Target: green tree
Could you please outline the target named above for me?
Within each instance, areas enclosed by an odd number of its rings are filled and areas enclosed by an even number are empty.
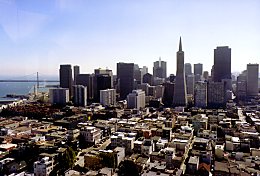
[[[102,166],[104,167],[115,168],[116,166],[115,156],[114,153],[110,152],[112,153],[105,153],[101,152],[99,155],[99,157],[100,157],[102,161],[100,162],[102,162]]]
[[[118,175],[121,176],[139,176],[140,170],[139,170],[137,165],[131,160],[125,160],[121,162],[119,166],[119,168]]]

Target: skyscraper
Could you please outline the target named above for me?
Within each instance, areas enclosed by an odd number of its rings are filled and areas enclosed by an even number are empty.
[[[195,95],[194,94],[194,89],[195,79],[193,74],[189,75],[186,77],[186,82],[187,94]]]
[[[109,75],[111,78],[111,89],[113,86],[113,74],[112,70],[108,69],[104,69],[98,68],[100,69],[95,69],[94,71],[95,75]]]
[[[259,65],[257,64],[247,64],[247,97],[250,97],[257,96],[259,91],[258,88],[258,83],[259,69]]]
[[[191,75],[192,73],[192,67],[190,63],[185,63],[185,76]]]
[[[214,50],[214,68],[213,81],[216,82],[220,82],[224,79],[231,79],[231,50],[228,46],[224,46],[222,47],[218,47],[215,49]]]
[[[163,82],[163,86],[165,87],[163,98],[163,102],[165,106],[172,106],[173,102],[174,93],[174,89],[175,85],[174,87],[175,84],[172,82],[165,82],[164,84]]]
[[[80,73],[80,67],[77,65],[76,64],[73,68],[74,72],[74,84],[76,84],[77,75],[81,74]]]
[[[85,107],[87,104],[87,87],[86,87],[82,85],[74,85],[73,87],[74,91],[73,91],[74,93],[73,102],[75,106],[80,106]]]
[[[153,75],[149,74],[151,73],[147,73],[143,75],[143,83],[148,83],[149,85],[153,85]]]
[[[76,81],[76,85],[82,85],[87,87],[87,93],[88,91],[87,95],[89,96],[87,96],[89,100],[93,99],[94,97],[93,83],[94,79],[94,75],[92,74],[81,74],[77,75]]]
[[[100,99],[100,90],[110,89],[112,88],[111,85],[111,76],[107,75],[95,75],[94,84],[94,99],[97,103]]]
[[[63,88],[68,88],[69,90],[70,96],[73,96],[72,84],[73,84],[72,74],[72,70],[71,65],[60,65],[60,71],[59,69],[60,75],[59,73],[60,81],[60,87]]]
[[[187,100],[186,83],[184,69],[184,51],[183,53],[182,48],[181,37],[180,39],[179,46],[179,50],[177,53],[177,67],[175,83],[174,92],[173,102],[174,106],[186,106],[187,104]]]
[[[199,75],[197,74],[202,75],[203,69],[203,64],[199,63],[195,64],[194,65],[194,75]]]
[[[195,86],[195,90],[194,101],[195,107],[204,108],[208,107],[207,106],[207,82],[200,81],[196,83]]]
[[[119,87],[120,97],[121,100],[126,99],[127,95],[132,92],[132,91],[134,88],[134,63],[123,63],[119,62],[121,63],[117,63],[117,82],[119,83]]]
[[[137,84],[141,84],[141,71],[138,65],[139,64],[134,64],[134,75],[135,83]]]
[[[148,67],[144,66],[141,68],[140,67],[141,75],[141,83],[143,83],[143,77],[147,72],[148,74]]]
[[[166,78],[167,74],[167,63],[165,61],[161,61],[161,58],[159,58],[159,61],[154,62],[153,72],[153,76],[156,77],[162,78]]]

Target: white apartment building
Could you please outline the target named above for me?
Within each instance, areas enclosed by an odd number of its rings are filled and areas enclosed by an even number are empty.
[[[115,105],[116,103],[116,89],[107,89],[105,90],[100,90],[100,104],[102,104],[104,106],[111,105]]]
[[[53,106],[54,104],[57,105],[66,105],[66,104],[69,100],[69,89],[63,88],[52,88],[54,89],[49,89],[49,94],[50,102]]]
[[[145,106],[145,92],[139,89],[137,90],[133,90],[132,93],[128,94],[127,99],[127,104],[128,108],[132,109],[136,108],[137,109],[144,108]]]

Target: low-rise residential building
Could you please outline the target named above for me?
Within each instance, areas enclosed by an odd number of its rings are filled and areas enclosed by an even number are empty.
[[[42,158],[38,161],[34,162],[34,175],[37,176],[48,176],[53,169],[54,165],[54,160],[52,158],[48,157],[44,157]]]
[[[101,130],[95,127],[91,126],[85,126],[87,127],[83,127],[80,131],[81,138],[86,142],[92,144],[96,144],[100,142],[102,134],[100,133],[102,133]]]

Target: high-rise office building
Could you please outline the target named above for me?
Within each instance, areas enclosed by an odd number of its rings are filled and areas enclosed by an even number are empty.
[[[80,73],[80,67],[77,65],[76,64],[73,68],[74,74],[74,84],[76,84],[77,75],[81,74]]]
[[[69,90],[70,96],[73,96],[73,92],[72,87],[73,83],[72,74],[72,69],[71,65],[60,65],[59,75],[60,79],[60,87],[63,88],[68,88]]]
[[[138,65],[139,64],[134,64],[134,80],[136,84],[141,84],[141,78],[142,74],[140,69]]]
[[[247,73],[245,72],[243,73],[241,73],[238,77],[237,75],[236,88],[236,98],[238,101],[242,100],[240,101],[244,101],[246,100],[247,92]]]
[[[174,93],[173,102],[174,106],[186,106],[187,104],[187,100],[186,83],[184,69],[184,51],[183,53],[182,48],[181,37],[180,39],[179,46],[179,50],[177,53],[177,68],[175,82]]]
[[[195,76],[194,74],[194,81],[195,83],[199,81],[201,81],[202,76],[200,74],[196,74]]]
[[[98,68],[100,69],[95,69],[94,71],[95,75],[109,75],[111,78],[111,89],[113,86],[113,74],[112,70],[108,69],[104,69]]]
[[[90,100],[94,98],[94,92],[93,87],[94,77],[96,77],[92,74],[81,74],[77,75],[76,81],[76,85],[82,85],[86,87],[87,87],[87,94],[88,100]]]
[[[135,108],[136,109],[144,108],[145,106],[145,92],[141,90],[133,90],[132,93],[128,94],[127,97],[127,104],[128,108],[133,109]]]
[[[257,96],[259,91],[258,87],[259,75],[259,64],[247,64],[247,97],[250,97]]]
[[[141,74],[141,83],[143,83],[143,77],[147,72],[148,74],[148,67],[146,66],[142,66],[144,67],[140,68]]]
[[[208,107],[211,108],[223,108],[225,106],[226,100],[226,93],[225,82],[209,82],[208,85],[207,89],[208,89],[207,97],[208,99]]]
[[[119,83],[119,87],[120,97],[121,100],[126,99],[127,95],[132,92],[132,91],[134,87],[134,64],[132,63],[117,63],[117,82]]]
[[[204,108],[208,107],[207,106],[207,82],[204,82],[200,81],[196,83],[195,86],[194,101],[195,107]]]
[[[164,91],[163,100],[163,104],[166,106],[172,106],[173,103],[174,91],[175,84],[172,82],[166,82],[164,83],[163,84],[164,88],[165,87]]]
[[[94,100],[98,102],[100,99],[100,90],[110,89],[112,88],[111,85],[111,76],[107,75],[95,75],[94,84]]]
[[[86,87],[82,85],[74,85],[73,88],[74,95],[73,98],[73,102],[75,106],[80,106],[84,107],[87,106],[87,87]]]
[[[105,90],[100,90],[100,104],[104,105],[102,106],[115,105],[116,103],[116,90],[114,89],[107,89]]]
[[[187,94],[195,95],[194,94],[194,85],[195,83],[194,76],[192,73],[191,75],[187,75],[186,80]]]
[[[93,82],[93,86],[94,100],[97,102],[101,101],[100,100],[100,90],[111,89],[113,86],[113,75],[112,70],[107,69],[103,69],[99,68],[100,69],[95,69],[94,72],[95,74]]]
[[[214,68],[213,81],[216,82],[220,82],[224,79],[231,79],[231,50],[228,46],[224,46],[222,47],[218,47],[215,49],[214,50]]]
[[[194,65],[194,75],[202,75],[203,71],[203,64],[199,63],[195,64]]]
[[[147,74],[143,75],[143,83],[148,83],[149,85],[153,85],[153,75],[149,74],[151,73],[145,73]]]
[[[158,85],[156,86],[155,87],[155,96],[153,97],[158,98],[163,98],[164,92],[164,86],[162,85]]]
[[[50,102],[52,105],[56,105],[65,106],[66,104],[69,100],[69,89],[65,88],[53,88],[49,89],[49,91]]]
[[[191,75],[192,73],[192,67],[190,63],[185,63],[185,76]]]
[[[153,75],[154,77],[165,78],[167,77],[167,63],[165,61],[161,61],[161,58],[159,58],[159,61],[154,62],[153,71]]]

